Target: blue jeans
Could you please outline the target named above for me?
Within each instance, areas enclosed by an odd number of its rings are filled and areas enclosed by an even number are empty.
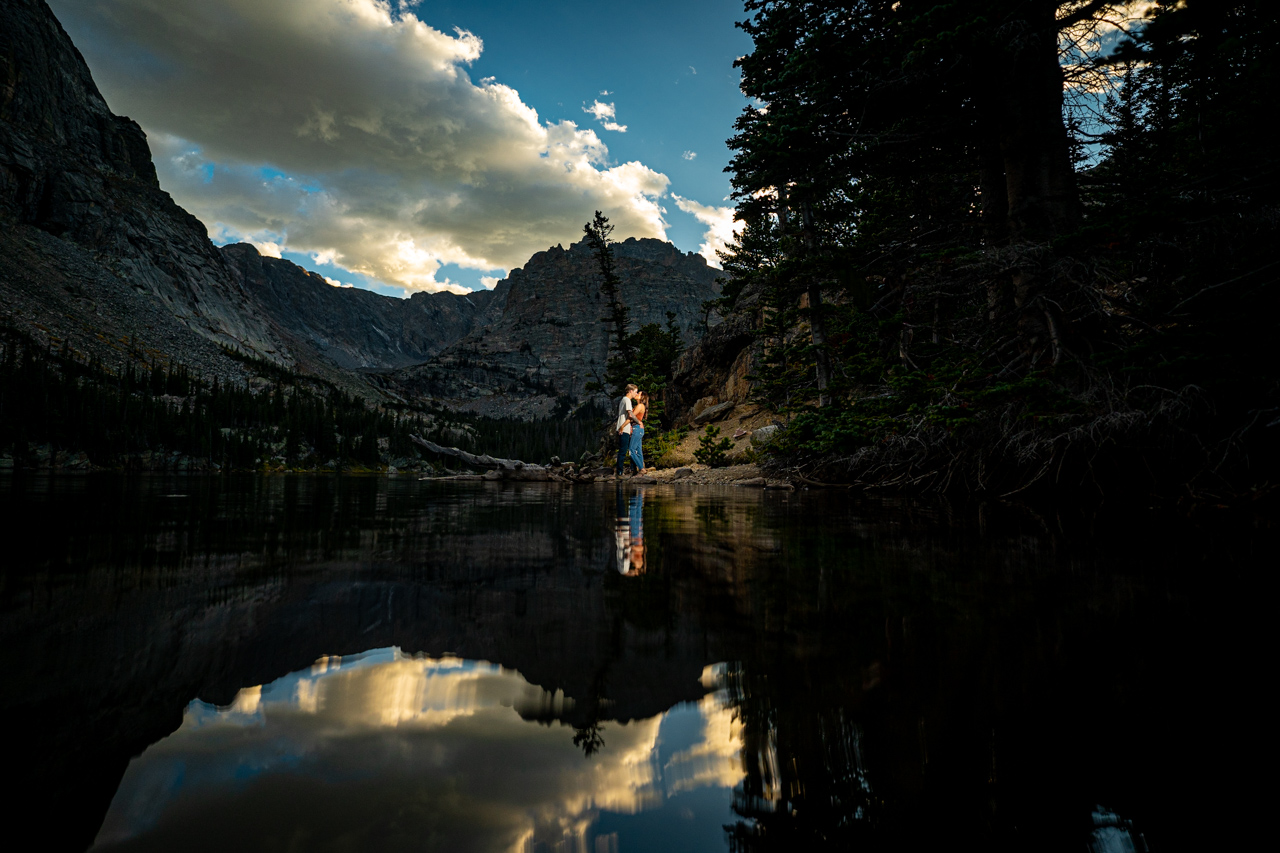
[[[642,443],[644,432],[644,428],[640,426],[635,426],[631,435],[630,450],[630,456],[634,462],[638,471],[643,470],[645,466],[644,461]]]
[[[624,467],[624,463],[630,454],[631,442],[631,435],[628,433],[618,433],[618,453],[616,467],[616,472],[618,476],[622,475]]]

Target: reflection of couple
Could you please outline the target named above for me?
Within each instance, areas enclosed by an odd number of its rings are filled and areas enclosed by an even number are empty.
[[[625,393],[619,404],[615,426],[618,436],[618,453],[616,471],[618,477],[623,476],[625,463],[630,458],[637,474],[645,472],[642,444],[644,432],[644,419],[647,413],[648,395],[639,391],[635,384],[627,384]]]
[[[632,496],[628,505],[620,485],[616,489],[616,515],[615,532],[617,567],[622,575],[633,576],[645,573],[645,549],[643,537],[643,492],[638,492]]]

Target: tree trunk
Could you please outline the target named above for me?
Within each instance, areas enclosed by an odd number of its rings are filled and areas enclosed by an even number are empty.
[[[1012,293],[1022,347],[1035,363],[1052,336],[1057,361],[1058,336],[1050,333],[1046,322],[1050,309],[1043,296],[1049,284],[1033,244],[1043,244],[1078,227],[1081,217],[1074,173],[1071,163],[1068,133],[1062,116],[1064,80],[1058,57],[1058,22],[1055,14],[1059,4],[1053,0],[1033,0],[1011,4],[1014,10],[1002,29],[1000,46],[993,56],[992,79],[1002,81],[994,97],[994,129],[1003,166],[1007,203],[1007,234],[1015,250],[1023,256],[1012,272]],[[989,312],[995,314],[1000,297],[993,284],[988,287]]]
[[[983,106],[985,132],[979,156],[980,205],[983,239],[987,247],[1005,246],[1009,240],[1008,221],[1009,198],[1005,175],[1005,163],[998,135],[993,131],[996,125],[997,105],[988,100]],[[1006,312],[1010,289],[1007,275],[996,275],[986,281],[987,319],[992,322]]]
[[[1043,242],[1077,227],[1080,216],[1075,180],[1070,160],[1068,134],[1062,117],[1064,80],[1057,53],[1057,24],[1054,13],[1057,4],[1043,1],[1027,5],[1019,20],[1010,21],[1002,56],[1000,100],[996,132],[1004,165],[1009,234],[1016,241]]]
[[[818,277],[811,273],[808,279],[807,293],[809,302],[811,337],[815,355],[816,378],[819,395],[819,405],[825,407],[831,404],[832,400],[829,389],[831,378],[830,356],[828,351],[821,283]],[[811,209],[807,201],[801,201],[801,208],[803,242],[808,259],[812,261],[815,255]]]

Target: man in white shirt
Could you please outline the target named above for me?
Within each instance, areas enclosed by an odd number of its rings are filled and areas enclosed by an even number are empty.
[[[639,388],[633,384],[628,384],[624,395],[619,403],[615,425],[618,436],[619,449],[615,474],[619,477],[623,476],[624,464],[629,455],[631,436],[634,424],[639,423],[632,414],[634,401],[639,397]]]

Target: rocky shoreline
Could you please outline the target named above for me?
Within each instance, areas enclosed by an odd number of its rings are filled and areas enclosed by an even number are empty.
[[[783,478],[766,477],[758,463],[744,463],[715,468],[695,463],[691,465],[661,469],[647,469],[644,474],[616,476],[612,467],[596,467],[583,470],[570,465],[531,469],[523,476],[512,477],[509,472],[494,470],[483,474],[465,473],[426,477],[420,479],[438,481],[495,481],[508,480],[581,484],[606,483],[620,483],[634,486],[679,484],[684,485],[727,485],[782,490],[793,490],[802,485]]]

